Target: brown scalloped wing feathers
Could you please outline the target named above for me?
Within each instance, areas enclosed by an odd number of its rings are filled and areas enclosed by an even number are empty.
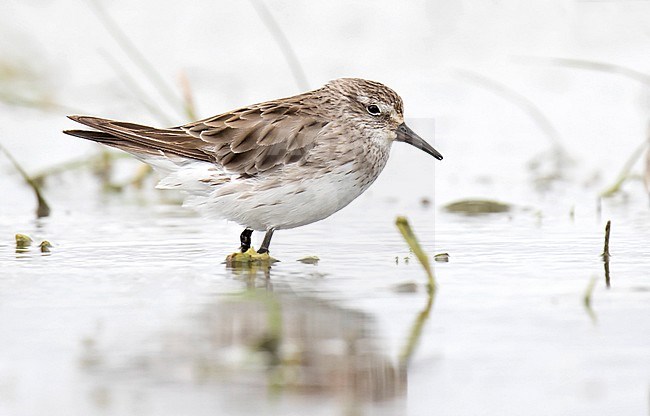
[[[243,109],[180,127],[186,132],[204,142],[215,157],[215,162],[229,171],[253,175],[279,166],[298,162],[313,146],[322,129],[328,123],[323,120],[319,121],[314,117],[300,115],[297,105],[268,103],[256,107]]]
[[[314,145],[317,138],[327,122],[308,115],[300,114],[300,104],[296,102],[289,103],[273,101],[234,111],[182,126],[168,129],[159,129],[135,124],[90,117],[71,116],[74,120],[108,134],[100,135],[82,131],[69,131],[70,134],[96,141],[134,153],[158,155],[162,152],[214,163],[233,173],[238,173],[252,176],[285,165],[299,162]]]

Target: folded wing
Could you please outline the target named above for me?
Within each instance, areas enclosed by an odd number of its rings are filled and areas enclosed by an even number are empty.
[[[327,121],[304,113],[300,109],[306,108],[286,101],[263,103],[181,126],[165,129],[159,129],[136,124],[86,116],[69,116],[73,120],[99,131],[75,130],[64,131],[67,134],[91,140],[129,152],[144,158],[148,156],[175,155],[196,160],[214,163],[228,172],[253,176],[259,173],[275,169],[287,164],[300,163],[322,133]]]

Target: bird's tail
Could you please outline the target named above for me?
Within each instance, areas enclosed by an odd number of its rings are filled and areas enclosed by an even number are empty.
[[[205,142],[188,134],[180,128],[160,129],[137,124],[87,116],[69,116],[70,119],[95,129],[99,131],[73,130],[64,131],[66,134],[94,141],[126,151],[144,159],[148,156],[164,156],[173,155],[212,163],[212,158],[204,150]]]
[[[82,138],[111,146],[118,147],[113,143],[117,140],[115,139],[120,140],[115,136],[108,133],[98,131],[82,130],[63,130],[64,133],[72,136]]]
[[[147,126],[87,116],[68,116],[73,120],[97,130],[65,130],[65,134],[93,141],[128,152],[158,170],[164,177],[159,184],[158,188],[177,188],[192,193],[206,194],[211,188],[209,186],[229,181],[229,175],[220,176],[208,154],[200,148],[206,143],[189,135],[179,128],[159,129]],[[193,162],[210,162],[208,163],[191,163]]]
[[[93,128],[98,130],[64,130],[63,133],[73,136],[93,141],[122,150],[126,151],[136,156],[140,157],[146,155],[148,149],[144,146],[139,146],[132,142],[126,134],[115,131],[109,128],[112,121],[95,117],[71,115],[67,117],[72,120]],[[128,126],[134,131],[138,131],[138,127],[143,129],[147,126],[133,125]]]

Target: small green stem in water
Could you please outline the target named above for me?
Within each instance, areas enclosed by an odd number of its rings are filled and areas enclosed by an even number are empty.
[[[428,288],[429,292],[435,291],[436,286],[433,272],[430,265],[429,259],[416,238],[410,225],[405,217],[398,217],[396,220],[396,225],[407,243],[422,265],[426,272],[428,277]]]
[[[608,261],[609,257],[610,257],[609,248],[609,244],[611,225],[611,220],[608,220],[605,229],[605,233],[604,250],[602,254],[600,255],[602,256],[604,260]]]
[[[427,294],[427,302],[424,308],[417,316],[413,324],[399,358],[401,367],[406,368],[410,361],[421,336],[424,325],[428,319],[433,305],[436,288],[435,280],[428,257],[420,245],[412,230],[408,221],[405,217],[398,217],[396,220],[396,225],[407,243],[422,265],[426,272],[428,277]]]

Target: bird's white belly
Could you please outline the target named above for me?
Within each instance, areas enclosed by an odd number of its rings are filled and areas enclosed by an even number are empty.
[[[324,219],[346,206],[368,188],[375,180],[385,165],[388,152],[379,152],[376,157],[370,160],[358,160],[338,165],[334,163],[315,169],[298,165],[287,166],[282,170],[249,178],[228,174],[213,164],[202,162],[181,165],[167,171],[172,171],[159,183],[158,188],[169,188],[182,190],[189,194],[183,205],[195,209],[210,218],[223,218],[236,222],[245,227],[260,231],[271,228],[286,229],[297,227]]]
[[[203,210],[207,209],[209,214],[220,216],[256,230],[264,230],[269,228],[286,229],[305,225],[326,218],[347,205],[364,191],[370,183],[365,184],[353,173],[346,169],[340,170],[326,173],[319,177],[307,179],[286,179],[278,182],[278,186],[271,186],[262,179],[255,180],[249,179],[249,184],[241,184],[241,188],[249,188],[236,193],[225,195],[221,190],[213,192],[204,202]]]

